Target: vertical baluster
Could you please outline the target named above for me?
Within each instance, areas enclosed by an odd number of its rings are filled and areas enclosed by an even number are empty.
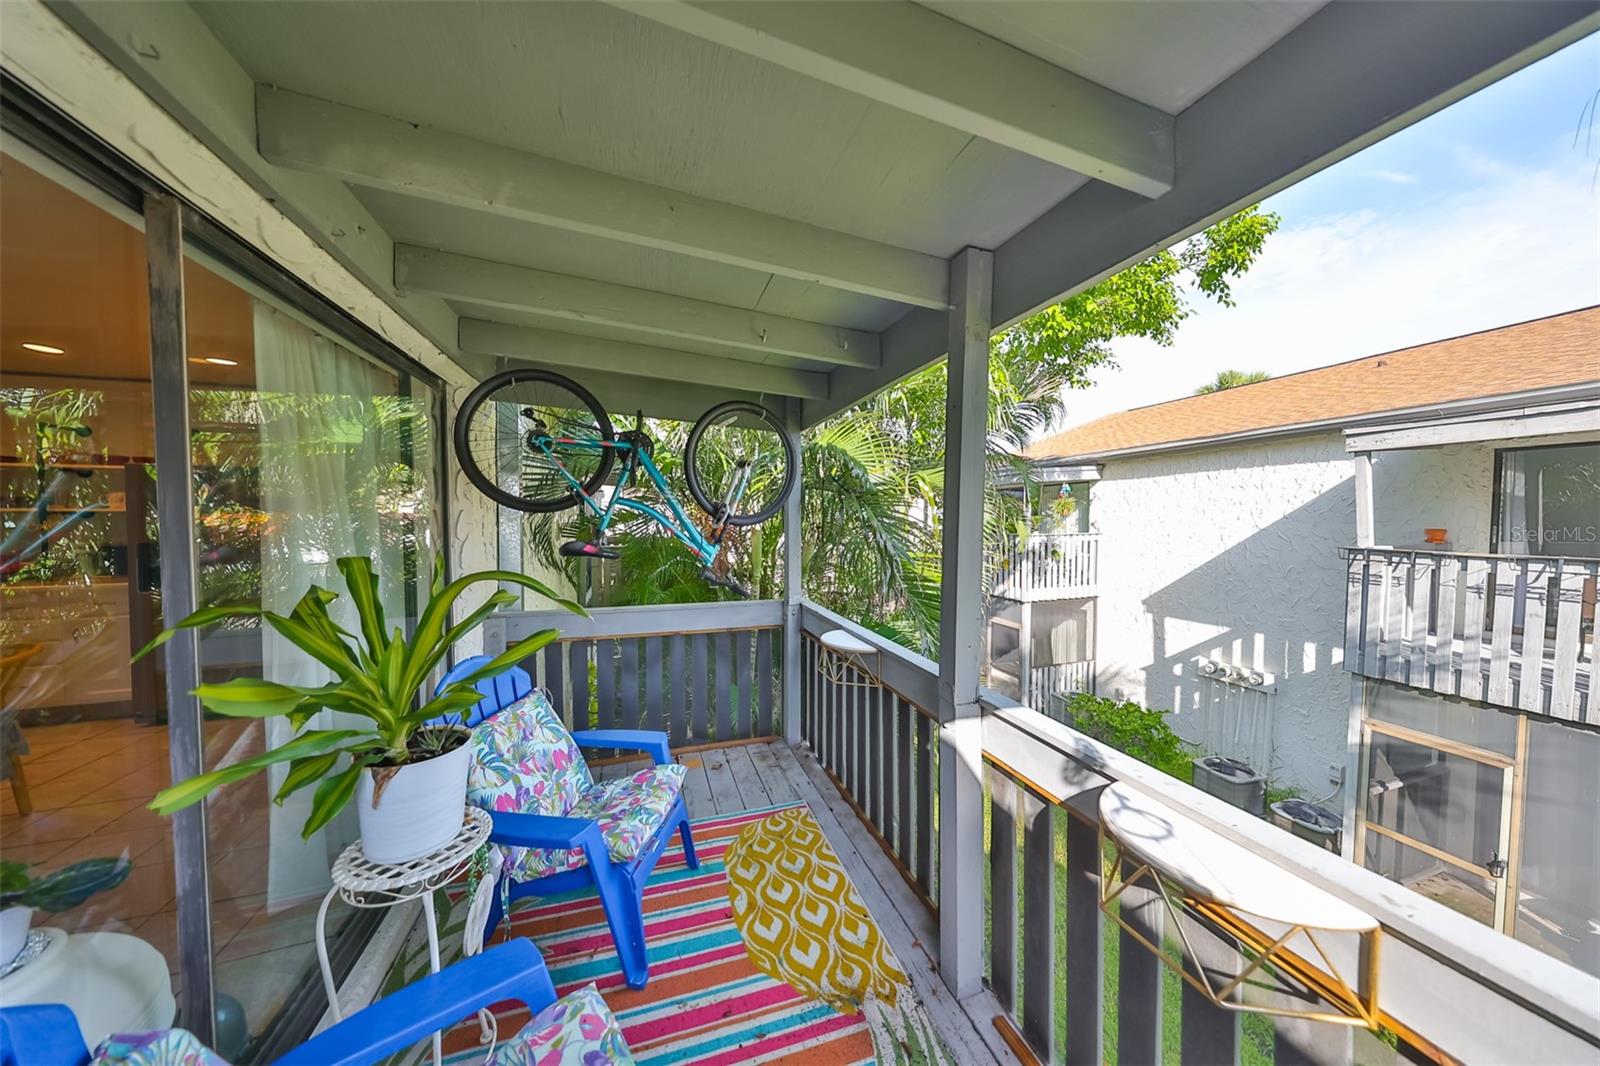
[[[1517,658],[1519,669],[1517,707],[1530,712],[1543,714],[1545,707],[1544,661],[1547,608],[1552,567],[1544,560],[1531,559],[1524,564],[1524,587],[1525,605],[1521,653]]]
[[[916,827],[917,843],[916,847],[917,879],[926,894],[933,895],[933,842],[934,834],[931,815],[935,788],[932,766],[932,733],[930,720],[920,712],[915,716],[916,730],[916,786],[917,800]]]
[[[1410,653],[1407,671],[1408,684],[1417,688],[1430,688],[1428,664],[1430,617],[1435,566],[1432,556],[1415,556],[1412,561],[1410,588],[1411,602]]]
[[[566,710],[568,727],[575,729],[589,728],[595,724],[591,719],[590,707],[592,676],[590,661],[592,642],[579,640],[566,641],[569,667],[568,675],[570,698]]]
[[[1160,1061],[1162,1049],[1162,964],[1155,954],[1144,946],[1127,930],[1119,929],[1118,1012],[1118,1062],[1130,1066],[1153,1066]],[[1117,899],[1120,917],[1150,943],[1159,946],[1163,944],[1164,905],[1146,877],[1124,889]],[[1137,863],[1124,861],[1120,875],[1125,878],[1134,873]]]
[[[1433,659],[1432,687],[1436,691],[1447,694],[1455,694],[1457,684],[1454,663],[1457,640],[1456,617],[1457,591],[1461,568],[1461,559],[1451,556],[1442,556],[1438,564],[1438,593],[1435,609],[1436,620]]]
[[[1103,1023],[1102,918],[1099,905],[1101,854],[1097,827],[1069,810],[1067,825],[1066,907],[1067,911],[1067,1030],[1065,1053],[1066,1063],[1099,1066],[1103,1061]]]
[[[1024,923],[1023,1036],[1045,1061],[1050,1059],[1055,1030],[1054,978],[1056,965],[1054,927],[1056,911],[1053,819],[1055,807],[1024,789],[1021,798],[1020,811],[1023,822],[1023,857]],[[1098,925],[1099,913],[1096,901],[1090,904]]]
[[[756,666],[757,682],[757,718],[755,734],[759,736],[774,736],[774,706],[777,675],[774,669],[774,646],[783,631],[772,629],[757,630]],[[793,669],[795,664],[783,663],[782,670]]]
[[[1407,635],[1406,621],[1408,604],[1409,578],[1413,565],[1413,559],[1393,557],[1386,567],[1386,611],[1383,625],[1382,646],[1385,679],[1404,683],[1407,658],[1404,642]]]
[[[665,730],[665,716],[663,700],[663,663],[664,637],[650,636],[643,639],[643,693],[644,703],[641,709],[641,725],[644,729],[660,731]]]
[[[561,642],[555,642],[546,646],[543,651],[544,668],[543,673],[543,685],[546,689],[554,707],[559,710],[570,706],[564,683],[564,665],[566,649]]]
[[[1558,580],[1557,622],[1554,655],[1553,683],[1550,712],[1553,717],[1570,721],[1579,721],[1577,670],[1580,652],[1580,636],[1585,582],[1593,570],[1592,564],[1585,564],[1569,558],[1560,561]],[[1589,719],[1600,725],[1600,717],[1595,714],[1596,698],[1595,685],[1600,682],[1600,676],[1591,676],[1589,686]]]
[[[711,730],[710,705],[712,689],[710,674],[710,634],[697,633],[690,636],[690,649],[691,661],[688,691],[692,701],[691,722],[691,737],[693,743],[707,743],[712,739]]]
[[[619,728],[638,729],[641,721],[640,700],[640,643],[638,638],[628,637],[618,641],[620,666],[617,682],[617,707],[614,723]]]
[[[1016,918],[1016,862],[1015,847],[1017,806],[1021,791],[1005,774],[992,770],[987,770],[991,805],[990,846],[990,903],[991,907],[990,982],[995,997],[1008,1013],[1015,1013],[1017,923]]]
[[[689,713],[687,697],[685,664],[688,638],[682,635],[674,635],[667,638],[667,682],[664,715],[671,743],[675,748],[689,744]]]
[[[890,705],[893,709],[897,734],[894,749],[894,775],[898,791],[896,833],[898,858],[908,867],[912,859],[912,813],[911,798],[913,743],[912,735],[914,714],[908,703],[895,694],[890,693]]]
[[[1497,559],[1492,562],[1494,597],[1493,627],[1491,633],[1488,691],[1487,698],[1489,702],[1503,706],[1512,706],[1510,675],[1512,653],[1513,621],[1525,602],[1526,590],[1522,563],[1513,560]]]
[[[1366,677],[1383,678],[1383,623],[1386,616],[1386,597],[1388,589],[1389,559],[1387,555],[1367,551],[1367,583],[1365,587],[1364,602],[1365,633],[1363,643],[1363,672]]]
[[[716,713],[716,727],[715,736],[718,742],[733,738],[734,680],[732,664],[732,633],[721,631],[714,634],[715,673],[713,703]]]
[[[1460,696],[1478,701],[1484,698],[1482,651],[1482,638],[1487,607],[1487,595],[1490,578],[1489,561],[1478,558],[1466,559],[1463,583],[1464,610],[1460,678]]]
[[[1205,996],[1185,982],[1182,989],[1181,1014],[1181,1061],[1185,1063],[1205,1063],[1217,1066],[1231,1066],[1239,1061],[1240,1013],[1216,1006]],[[1196,955],[1185,953],[1184,966],[1187,972],[1217,988],[1240,971],[1239,955],[1232,947],[1218,939],[1207,926],[1187,915],[1177,917]]]
[[[755,734],[754,700],[753,647],[754,634],[750,631],[741,631],[731,634],[734,654],[734,668],[733,675],[738,687],[738,700],[735,706],[733,737],[749,737]]]

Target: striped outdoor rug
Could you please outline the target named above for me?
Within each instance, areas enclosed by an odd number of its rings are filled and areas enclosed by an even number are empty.
[[[647,989],[635,991],[624,984],[611,936],[596,896],[591,892],[519,901],[510,923],[512,935],[531,937],[539,947],[560,995],[594,981],[616,1014],[639,1063],[743,1064],[793,1061],[811,1064],[942,1061],[948,1058],[908,985],[891,1005],[870,1000],[864,1011],[835,1007],[815,996],[816,983],[795,977],[806,993],[753,963],[735,919],[725,859],[731,847],[748,827],[758,836],[778,828],[807,841],[813,836],[795,828],[816,825],[804,803],[710,818],[692,823],[700,869],[688,871],[679,845],[665,852],[645,890],[645,910],[651,977]],[[476,1022],[465,1022],[444,1035],[445,1062],[457,1066],[481,1062],[483,1053]],[[411,981],[427,971],[426,947],[418,930],[397,963],[397,981]],[[445,965],[459,955],[464,903],[442,916],[441,947]],[[818,829],[817,864],[839,878],[839,892],[860,900]],[[509,1037],[528,1019],[524,1007],[509,1007],[496,1015],[498,1032]],[[421,1064],[429,1059],[424,1045],[403,1058]],[[762,861],[750,856],[752,835],[746,834],[740,862]],[[888,963],[898,969],[884,945]]]

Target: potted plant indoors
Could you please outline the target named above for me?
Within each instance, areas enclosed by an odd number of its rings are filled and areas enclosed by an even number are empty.
[[[115,888],[125,880],[131,868],[131,861],[124,856],[115,858],[99,858],[84,860],[39,877],[30,876],[28,863],[0,860],[0,966],[9,963],[24,949],[34,910],[41,910],[54,915],[82,904],[95,893]]]
[[[443,585],[439,564],[429,598],[411,635],[387,625],[371,560],[356,555],[336,560],[359,621],[360,637],[336,625],[327,608],[339,595],[313,584],[286,617],[249,604],[205,607],[161,634],[134,658],[145,655],[181,630],[202,627],[226,618],[255,617],[332,672],[333,680],[322,686],[298,686],[245,677],[194,689],[206,710],[230,717],[287,717],[296,734],[274,749],[191,778],[159,792],[149,807],[166,815],[199,801],[217,788],[284,762],[290,765],[273,801],[278,804],[305,787],[316,786],[302,835],[308,839],[356,798],[363,853],[374,862],[402,862],[424,855],[447,842],[461,827],[470,757],[467,729],[430,723],[478,703],[477,682],[504,672],[559,636],[549,628],[520,641],[436,695],[423,691],[455,642],[478,627],[491,612],[516,602],[517,595],[501,588],[457,624],[449,624],[451,609],[466,588],[480,582],[511,583],[531,589],[581,616],[585,611],[536,580],[511,571],[482,571]],[[306,728],[324,708],[364,718],[360,728]]]

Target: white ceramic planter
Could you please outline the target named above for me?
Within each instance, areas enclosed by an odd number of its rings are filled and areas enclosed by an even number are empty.
[[[448,842],[461,830],[472,744],[468,742],[439,757],[401,767],[384,789],[377,806],[373,806],[374,781],[370,769],[363,771],[358,780],[356,795],[362,850],[368,860],[379,863],[397,863],[419,858]]]
[[[21,952],[26,943],[34,908],[22,906],[11,906],[0,911],[0,965],[9,963]]]

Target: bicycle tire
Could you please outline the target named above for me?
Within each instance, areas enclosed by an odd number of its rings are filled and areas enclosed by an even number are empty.
[[[781,420],[763,405],[750,401],[734,400],[717,405],[705,412],[692,427],[684,449],[684,464],[687,486],[693,499],[707,514],[725,521],[730,526],[753,526],[769,520],[778,513],[794,489],[799,467],[799,457],[793,441]],[[748,515],[721,515],[722,501],[713,499],[700,477],[695,458],[706,431],[730,413],[741,413],[754,416],[771,428],[782,445],[786,466],[782,486],[772,502],[758,512]]]
[[[503,506],[531,513],[556,513],[578,505],[579,497],[571,491],[559,496],[533,499],[505,491],[481,466],[471,447],[470,429],[480,407],[497,392],[510,386],[535,382],[545,382],[568,390],[583,404],[596,423],[600,442],[608,444],[615,441],[614,430],[609,418],[592,393],[576,382],[562,375],[536,368],[520,368],[502,372],[483,381],[466,398],[457,412],[452,435],[457,458],[466,477],[480,492]],[[615,459],[615,449],[603,446],[600,450],[597,470],[583,482],[583,492],[592,495],[608,478]]]

